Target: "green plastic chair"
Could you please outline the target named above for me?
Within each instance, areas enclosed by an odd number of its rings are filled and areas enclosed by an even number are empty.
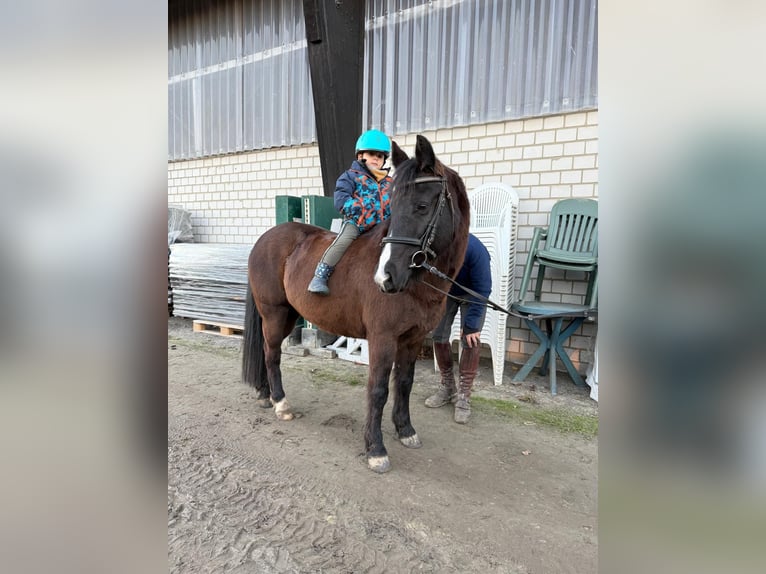
[[[560,359],[575,384],[586,385],[577,372],[563,347],[564,342],[578,329],[585,319],[597,316],[598,274],[598,202],[592,199],[565,199],[556,203],[551,210],[549,228],[535,228],[519,291],[519,300],[510,307],[512,311],[523,318],[526,324],[539,340],[540,346],[513,378],[514,382],[523,380],[542,357],[541,374],[548,370],[552,395],[556,393],[556,356]],[[588,287],[582,304],[541,301],[542,285],[547,268],[581,271],[589,273]],[[532,298],[528,292],[534,265],[538,266],[537,279]],[[545,333],[536,322],[544,320],[547,326]],[[564,325],[565,318],[569,322]]]

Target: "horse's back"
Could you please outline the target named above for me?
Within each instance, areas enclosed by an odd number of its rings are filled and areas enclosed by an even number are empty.
[[[302,316],[331,332],[359,337],[363,331],[361,305],[366,298],[358,289],[378,291],[372,280],[374,265],[379,255],[380,233],[383,229],[374,229],[362,235],[351,244],[338,264],[330,280],[331,296],[321,296],[307,292],[308,285],[323,254],[337,235],[323,228],[295,222],[287,222],[268,229],[255,243],[249,258],[249,280],[256,302],[263,313],[265,305],[290,306]],[[347,328],[354,332],[345,333]]]
[[[389,332],[392,336],[411,327],[411,322],[419,322],[423,313],[408,295],[402,294],[397,297],[381,293],[373,279],[380,252],[380,244],[388,226],[382,224],[363,234],[350,245],[338,264],[329,280],[330,296],[322,296],[307,292],[307,287],[324,252],[337,235],[314,226],[289,221],[271,228],[260,237],[252,251],[249,264],[250,284],[261,312],[264,305],[289,307],[305,318],[328,332],[358,338],[367,338],[371,320],[377,325],[376,331]]]
[[[248,263],[248,275],[250,284],[257,301],[267,301],[272,304],[279,304],[285,298],[284,277],[287,262],[297,257],[310,257],[312,251],[321,253],[336,235],[322,228],[297,222],[286,222],[271,228],[261,235],[251,250]],[[300,252],[307,252],[307,255],[300,256]]]
[[[251,252],[250,261],[266,262],[277,260],[281,260],[291,254],[299,245],[303,245],[308,241],[313,241],[317,238],[327,238],[334,237],[333,233],[316,226],[295,222],[285,222],[269,229],[261,235],[255,244]]]
[[[249,266],[251,275],[258,275],[262,272],[272,274],[277,267],[283,273],[285,262],[290,258],[307,256],[313,251],[323,251],[336,236],[334,233],[316,226],[295,222],[285,222],[269,229],[256,241],[249,258]]]

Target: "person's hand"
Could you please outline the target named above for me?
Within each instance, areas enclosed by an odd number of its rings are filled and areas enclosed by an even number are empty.
[[[480,345],[480,332],[475,332],[477,333],[472,333],[464,336],[465,342],[467,347],[472,348],[472,347]]]

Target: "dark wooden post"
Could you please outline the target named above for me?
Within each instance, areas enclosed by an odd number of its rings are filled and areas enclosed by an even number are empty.
[[[333,196],[336,178],[348,168],[354,157],[355,142],[361,132],[363,88],[365,0],[303,0],[306,34],[324,193],[328,198]]]

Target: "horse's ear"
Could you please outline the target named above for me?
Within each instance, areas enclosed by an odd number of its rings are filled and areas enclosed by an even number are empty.
[[[401,149],[395,141],[392,141],[392,162],[394,167],[398,167],[400,164],[409,159],[408,155]]]
[[[421,135],[417,135],[415,154],[419,171],[426,172],[435,173],[436,158],[431,144],[428,139]]]

